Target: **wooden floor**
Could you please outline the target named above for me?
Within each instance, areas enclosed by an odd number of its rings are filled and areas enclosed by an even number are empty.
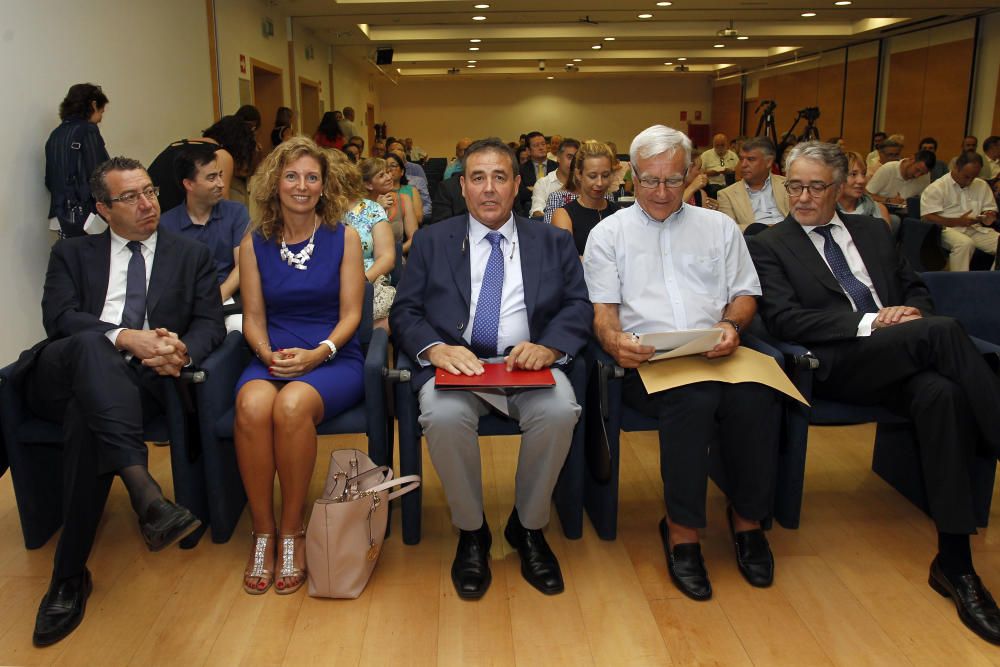
[[[587,523],[582,540],[566,541],[554,520],[547,536],[562,564],[567,592],[554,598],[540,595],[520,578],[517,557],[500,534],[512,504],[517,442],[514,438],[484,438],[484,474],[488,518],[494,533],[492,587],[481,602],[462,602],[454,593],[448,572],[456,543],[439,480],[425,460],[424,535],[420,546],[404,546],[399,538],[398,515],[375,574],[363,596],[356,601],[314,600],[303,590],[292,596],[248,596],[239,587],[249,543],[246,513],[232,542],[219,546],[206,539],[195,549],[148,553],[142,545],[124,490],[116,482],[90,564],[96,582],[83,625],[64,642],[43,650],[32,649],[30,638],[37,604],[46,587],[55,541],[32,553],[24,550],[8,475],[0,482],[0,665],[336,665],[642,665],[1000,665],[1000,649],[983,642],[960,626],[953,606],[926,586],[927,571],[934,547],[933,524],[869,471],[873,429],[862,426],[812,429],[802,528],[794,532],[775,527],[769,535],[777,559],[776,584],[768,590],[751,589],[738,574],[725,526],[723,498],[713,486],[703,547],[715,592],[713,600],[700,604],[682,597],[669,582],[656,525],[663,512],[656,440],[652,434],[626,434],[622,442],[622,506],[618,541],[602,542]],[[980,576],[1000,594],[1000,503],[994,503],[993,528],[973,539]],[[312,492],[316,494],[330,448],[357,445],[355,438],[324,438]],[[168,451],[154,448],[150,464],[159,479],[169,481]]]

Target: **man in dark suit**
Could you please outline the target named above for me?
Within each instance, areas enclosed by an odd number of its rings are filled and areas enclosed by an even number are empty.
[[[461,170],[455,172],[452,176],[441,181],[435,191],[432,203],[432,211],[430,223],[435,223],[459,215],[465,214],[468,210],[461,188]]]
[[[529,210],[531,203],[532,191],[537,180],[558,168],[558,163],[547,158],[548,143],[541,132],[533,131],[526,136],[526,144],[529,150],[529,160],[520,167],[520,185],[518,195],[518,202],[522,210]]]
[[[191,363],[200,363],[225,335],[214,264],[206,246],[157,229],[159,222],[158,190],[139,161],[118,157],[99,165],[90,182],[98,213],[110,224],[102,235],[68,239],[55,244],[51,253],[42,299],[43,320],[48,338],[21,356],[15,377],[31,410],[42,417],[59,421],[64,425],[64,525],[56,552],[51,584],[39,607],[33,639],[36,646],[50,645],[64,638],[81,622],[92,585],[86,563],[112,482],[117,474],[125,483],[145,541],[151,551],[159,551],[196,530],[201,522],[186,509],[164,498],[160,488],[148,473],[143,419],[159,409],[163,385]]]
[[[758,235],[749,244],[764,289],[759,308],[769,329],[777,337],[807,345],[819,361],[815,395],[853,403],[882,404],[908,415],[914,421],[930,512],[938,531],[938,553],[931,565],[929,583],[938,593],[953,598],[963,623],[986,640],[1000,644],[1000,611],[974,570],[968,536],[976,531],[969,467],[978,445],[1000,452],[1000,384],[959,324],[950,318],[932,316],[932,302],[923,283],[896,251],[887,227],[881,220],[837,213],[836,204],[847,173],[847,160],[838,146],[806,141],[788,152],[786,188],[790,197],[790,217]]]
[[[452,572],[453,584],[462,599],[479,599],[490,585],[489,552],[492,538],[484,516],[478,436],[478,419],[493,409],[518,420],[523,434],[516,480],[516,501],[504,534],[520,555],[522,576],[542,593],[555,594],[564,589],[560,568],[541,531],[549,520],[552,493],[569,448],[580,408],[562,367],[583,347],[589,335],[593,312],[587,296],[583,273],[571,236],[556,228],[512,215],[511,211],[518,188],[514,153],[498,138],[475,141],[465,152],[461,186],[470,213],[443,221],[416,234],[390,316],[391,329],[407,354],[421,365],[411,381],[420,403],[420,422],[428,443],[429,454],[441,478],[460,537]],[[470,391],[437,391],[433,379],[436,368],[469,376],[482,374],[484,360],[517,369],[538,370],[551,367],[555,387],[487,394]]]

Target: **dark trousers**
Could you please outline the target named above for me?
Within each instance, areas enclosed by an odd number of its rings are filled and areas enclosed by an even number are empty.
[[[63,475],[64,526],[56,552],[53,577],[57,579],[81,574],[88,558],[115,472],[126,466],[147,464],[148,454],[143,438],[143,418],[162,409],[157,400],[163,380],[136,361],[127,362],[102,333],[85,332],[49,343],[40,353],[24,380],[26,404],[33,412],[44,419],[62,423],[64,438]]]
[[[706,525],[705,506],[711,449],[718,447],[729,488],[729,499],[737,513],[748,520],[762,520],[772,513],[781,412],[779,394],[767,387],[753,383],[735,384],[716,382],[701,382],[653,394],[647,393],[637,372],[630,369],[624,378],[623,399],[634,408],[659,422],[660,460],[666,507],[672,521],[691,528],[701,528]]]
[[[845,402],[885,406],[913,419],[931,516],[941,532],[967,534],[977,532],[969,471],[978,447],[984,446],[993,452],[1000,452],[1000,382],[959,324],[948,317],[928,317],[873,332],[872,336],[830,345],[816,345],[813,351],[828,371],[814,386],[815,395]]]

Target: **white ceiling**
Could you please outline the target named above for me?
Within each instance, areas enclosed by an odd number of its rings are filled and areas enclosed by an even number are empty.
[[[403,0],[266,0],[293,18],[293,27],[305,27],[333,45],[349,48],[361,57],[373,58],[376,47],[394,47],[393,65],[382,68],[392,77],[445,77],[451,68],[464,77],[500,76],[536,78],[668,73],[684,63],[692,73],[727,74],[751,69],[993,10],[997,0],[958,0],[946,7],[938,0],[854,0],[849,6],[836,6],[833,0],[820,0],[805,6],[802,0],[674,0],[671,6],[659,7],[654,0],[599,1],[592,0],[482,0],[488,9],[475,9],[480,0],[449,1]],[[718,31],[729,27],[730,23],[747,40],[717,36]],[[575,58],[579,72],[565,72]],[[802,12],[816,12],[815,17],[801,17]],[[539,61],[545,61],[545,71],[540,71]],[[472,16],[486,16],[485,20],[475,21]],[[653,18],[636,18],[646,12]]]

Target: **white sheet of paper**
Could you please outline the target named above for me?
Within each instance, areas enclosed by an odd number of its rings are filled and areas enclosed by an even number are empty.
[[[84,224],[84,231],[88,234],[94,235],[103,233],[108,226],[106,222],[99,216],[91,212]]]
[[[655,333],[640,334],[638,338],[641,345],[654,347],[658,351],[649,359],[651,361],[703,353],[708,351],[715,347],[721,340],[723,332],[721,328],[708,328]]]

